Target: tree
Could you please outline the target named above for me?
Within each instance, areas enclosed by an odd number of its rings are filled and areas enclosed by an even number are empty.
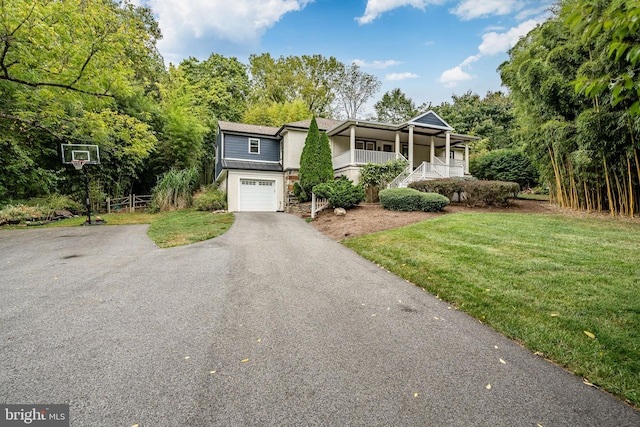
[[[417,116],[418,111],[413,101],[409,98],[398,88],[396,88],[389,92],[387,92],[383,95],[382,99],[374,104],[374,108],[377,114],[377,118],[378,122],[399,124]]]
[[[330,115],[330,107],[335,95],[333,89],[334,82],[342,64],[333,57],[326,58],[320,55],[309,55],[272,58],[269,53],[260,55],[251,55],[249,59],[253,91],[253,104],[266,103],[270,105],[274,103],[284,105],[299,99],[305,103],[309,112],[313,115],[322,116]]]
[[[615,107],[621,102],[632,116],[640,116],[640,101],[638,97],[640,91],[640,0],[616,0],[603,2],[602,0],[581,0],[567,3],[571,5],[571,12],[565,20],[574,34],[581,36],[583,41],[590,42],[595,41],[595,51],[608,56],[610,65],[599,73],[594,73],[593,67],[586,67],[580,70],[574,86],[577,91],[593,99],[607,93],[610,104]]]
[[[311,121],[309,129],[301,155],[300,161],[299,182],[295,187],[296,197],[303,202],[309,200],[312,192],[313,187],[319,184],[333,180],[333,170],[328,138],[325,134],[321,135],[319,131],[315,116]]]
[[[189,83],[182,68],[170,65],[168,77],[164,83],[158,83],[161,96],[160,103],[160,108],[163,125],[160,134],[160,140],[156,151],[155,162],[158,168],[157,173],[174,168],[179,169],[187,169],[199,166],[203,153],[203,143],[205,136],[209,129],[206,125],[209,111],[206,104],[201,102],[200,94],[196,94],[197,86]]]
[[[356,63],[342,68],[339,72],[334,86],[337,100],[340,109],[345,113],[347,118],[357,118],[358,113],[367,101],[379,90],[381,83],[376,77],[360,70]]]
[[[249,79],[246,66],[238,61],[235,57],[229,58],[216,54],[211,54],[206,60],[200,61],[191,57],[182,61],[180,67],[189,85],[194,98],[193,107],[202,112],[198,117],[198,123],[208,129],[203,136],[200,160],[202,173],[200,175],[203,184],[210,184],[213,180],[215,160],[215,144],[217,125],[217,120],[239,122],[247,110],[250,91]]]
[[[155,50],[155,42],[161,35],[148,9],[104,0],[73,0],[58,2],[39,2],[17,0],[3,3],[0,9],[0,136],[0,143],[8,149],[0,154],[0,194],[0,198],[26,197],[58,190],[65,182],[66,173],[59,163],[58,147],[61,142],[100,143],[103,165],[95,170],[105,182],[112,184],[127,182],[135,176],[137,170],[153,149],[155,140],[151,127],[132,112],[136,103],[131,100],[144,97],[145,79],[154,76],[159,56]],[[106,164],[110,158],[126,158],[123,164]]]
[[[460,133],[480,136],[482,140],[474,142],[472,146],[474,153],[490,150],[511,147],[513,143],[512,133],[515,126],[515,117],[511,100],[501,92],[488,92],[483,99],[477,94],[469,91],[461,95],[452,95],[452,103],[444,102],[432,109]]]
[[[278,127],[284,124],[309,119],[313,117],[306,104],[302,99],[297,99],[291,102],[279,103],[274,102],[270,104],[258,103],[250,105],[244,115],[242,121],[244,123]]]
[[[589,89],[575,91],[575,85],[583,75],[598,78],[629,68],[620,64],[602,48],[611,42],[609,30],[615,24],[604,19],[586,34],[569,31],[574,11],[588,10],[592,6],[616,15],[608,6],[616,4],[625,12],[625,7],[619,2],[594,2],[590,0],[566,0],[561,3],[556,15],[521,39],[509,52],[510,59],[499,67],[503,82],[509,89],[516,109],[518,130],[516,136],[547,181],[553,198],[561,206],[575,209],[598,210],[607,209],[612,214],[634,215],[640,192],[640,165],[637,152],[640,133],[640,117],[632,114],[632,98],[613,103],[616,92],[605,90],[600,92],[596,81],[591,82]]]

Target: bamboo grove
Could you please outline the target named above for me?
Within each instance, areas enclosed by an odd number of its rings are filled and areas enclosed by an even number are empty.
[[[567,0],[560,3],[554,17],[532,31],[510,50],[510,59],[499,67],[504,84],[510,89],[515,106],[518,127],[514,135],[532,158],[549,184],[551,198],[562,207],[591,211],[608,211],[613,215],[632,216],[640,212],[640,136],[639,77],[640,39],[638,25],[640,21],[640,1]]]

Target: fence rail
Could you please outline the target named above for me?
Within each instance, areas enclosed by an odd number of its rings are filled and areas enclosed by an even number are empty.
[[[152,195],[137,195],[133,194],[128,196],[115,198],[107,198],[106,201],[107,213],[111,213],[113,211],[119,212],[123,211],[128,212],[135,212],[137,208],[139,210],[143,210],[147,208],[152,198]]]
[[[311,218],[314,219],[317,213],[318,213],[328,207],[328,200],[323,198],[317,198],[315,194],[313,192],[312,194],[311,214]]]

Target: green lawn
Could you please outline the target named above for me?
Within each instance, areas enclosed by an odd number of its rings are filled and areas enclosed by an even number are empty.
[[[217,214],[189,209],[179,211],[151,214],[142,212],[136,213],[121,213],[100,215],[107,225],[150,224],[147,235],[159,246],[163,248],[189,244],[217,237],[230,228],[234,221],[234,217],[232,213]],[[87,216],[54,222],[41,226],[31,226],[28,228],[81,226],[85,221]],[[18,226],[4,226],[3,229],[23,229],[24,225]]]
[[[342,242],[365,257],[438,296],[511,338],[516,339],[532,350],[568,368],[576,374],[626,400],[640,407],[640,224],[606,219],[580,219],[547,215],[466,213],[448,215],[402,228],[346,240]]]

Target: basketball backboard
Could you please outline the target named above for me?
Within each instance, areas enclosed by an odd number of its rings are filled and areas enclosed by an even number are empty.
[[[88,144],[61,144],[62,160],[62,164],[71,164],[73,161],[82,160],[87,164],[100,164],[99,149],[98,145]]]

